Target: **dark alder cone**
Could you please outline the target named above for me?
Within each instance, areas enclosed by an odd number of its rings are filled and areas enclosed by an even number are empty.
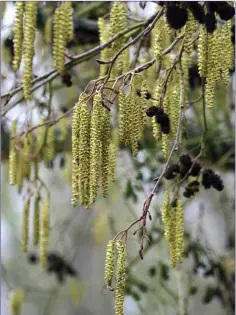
[[[158,111],[156,115],[156,121],[159,125],[161,122],[161,120],[164,114],[164,110],[160,107],[158,107]]]
[[[213,186],[216,190],[221,191],[222,191],[224,187],[223,182],[220,177],[219,175],[215,174],[214,173],[211,177],[212,184],[212,188]]]
[[[149,117],[153,117],[158,114],[158,110],[159,110],[157,106],[153,106],[149,107],[146,111],[146,115]]]
[[[170,121],[168,115],[165,113],[164,113],[161,118],[160,125],[161,132],[165,134],[169,134],[170,132]]]
[[[187,174],[191,166],[190,164],[190,166],[182,164],[180,164],[180,174],[181,178],[184,178]],[[188,173],[188,175],[187,178],[189,175]]]
[[[200,172],[201,168],[201,165],[198,163],[194,163],[192,169],[190,173],[190,176],[198,176]]]
[[[202,174],[202,185],[203,185],[205,189],[209,189],[211,187],[212,183],[212,175],[214,174],[212,170],[208,169],[205,169]]]
[[[197,2],[193,2],[189,1],[188,3],[187,1],[187,5],[192,13],[194,17],[200,24],[204,24],[205,22],[205,15],[203,6],[201,5]]]
[[[36,264],[38,262],[38,258],[36,254],[32,253],[31,252],[28,256],[28,262],[32,264]]]
[[[189,183],[188,186],[189,187],[197,187],[201,184],[197,181],[193,181]]]
[[[206,291],[205,295],[202,302],[204,303],[202,304],[207,304],[211,302],[213,298],[216,294],[216,289],[211,287],[208,287]]]
[[[69,72],[67,71],[66,71],[62,73],[61,76],[61,82],[67,86],[67,87],[71,87],[72,85],[71,76]]]
[[[148,91],[146,91],[145,94],[145,99],[149,100],[151,97],[151,93]],[[141,93],[142,94],[140,89],[136,89],[136,94],[140,97],[141,97]]]
[[[232,35],[231,36],[231,41],[235,46],[235,24],[233,24],[231,28]]]
[[[166,15],[167,21],[171,28],[177,30],[183,27],[186,23],[188,18],[188,14],[186,9],[184,8],[179,7],[176,5],[172,4],[168,4],[167,7]]]
[[[149,276],[152,277],[154,277],[156,274],[156,268],[155,267],[151,267],[148,272],[149,272]]]
[[[216,6],[215,10],[218,14],[222,20],[227,21],[231,19],[235,14],[235,8],[231,6],[225,1],[219,1],[214,5]]]
[[[213,33],[216,28],[216,18],[214,13],[212,12],[207,12],[205,19],[205,23],[206,29],[208,33]]]
[[[169,180],[170,179],[171,179],[175,178],[178,173],[179,173],[180,169],[179,165],[175,164],[171,164],[173,165],[169,165],[164,175],[165,178]]]
[[[73,277],[75,277],[77,274],[75,270],[68,264],[65,264],[65,270],[67,274]]]
[[[60,160],[59,168],[60,166],[60,168],[64,168],[65,164],[65,157],[61,157]]]
[[[183,165],[191,167],[192,163],[191,158],[188,154],[183,154],[185,155],[181,155],[179,159],[181,164],[183,164]]]
[[[187,186],[183,194],[184,197],[189,198],[193,196],[194,195],[194,191],[193,190],[188,188]]]

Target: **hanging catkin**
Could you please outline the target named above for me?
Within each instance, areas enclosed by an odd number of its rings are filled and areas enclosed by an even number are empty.
[[[115,249],[115,241],[111,240],[108,244],[107,246],[106,253],[105,272],[105,277],[104,275],[106,285],[109,287],[110,287],[112,282],[114,271],[114,267]]]
[[[40,228],[40,259],[41,265],[44,269],[46,267],[47,261],[47,250],[49,242],[49,236],[50,220],[49,205],[49,201],[47,200],[46,199],[43,203],[42,210],[42,214]]]
[[[37,14],[38,2],[27,1],[26,3],[25,1],[25,7],[24,30],[24,63],[23,86],[23,93],[26,100],[29,100],[31,96],[31,83],[33,76],[33,69],[32,71],[33,64],[34,50],[34,46],[36,30],[36,24]]]
[[[101,144],[102,146],[101,139],[101,120],[102,116],[101,115],[102,113],[101,94],[99,93],[95,95],[93,102],[93,108],[91,118],[90,141],[90,204],[91,204],[96,200],[97,196],[99,180],[101,160]]]
[[[12,65],[15,72],[19,69],[21,63],[22,55],[23,35],[23,21],[24,9],[25,3],[23,2],[17,1],[15,4],[15,17],[13,31],[14,36],[13,39],[14,47],[13,45],[14,52],[13,63]]]
[[[9,300],[11,315],[18,315],[22,313],[22,311],[25,299],[25,289],[21,288],[14,291],[10,294],[10,298]]]
[[[125,248],[123,242],[120,240],[116,242],[117,256],[116,276],[116,280],[115,301],[115,314],[118,315],[123,315],[124,313],[123,308],[125,292],[126,272],[126,257]]]
[[[38,193],[37,193],[34,200],[34,208],[33,225],[33,242],[35,246],[37,246],[39,242],[40,224],[40,197]]]
[[[164,156],[166,159],[169,153],[169,146],[170,138],[170,134],[167,134],[163,133],[162,136],[162,151],[164,155]],[[170,108],[168,93],[166,93],[164,98],[163,105],[164,112],[169,115],[169,106]]]
[[[203,25],[204,26],[200,26],[200,30],[198,46],[198,68],[199,74],[201,77],[205,77],[206,76],[207,68],[207,63],[208,39],[208,35],[205,26]]]
[[[22,232],[21,243],[23,251],[26,252],[28,251],[28,247],[29,233],[29,215],[30,203],[30,199],[27,199],[24,203],[23,207],[22,224]]]
[[[11,185],[15,185],[16,183],[16,164],[17,160],[16,147],[15,149],[16,142],[15,138],[11,140],[10,139],[10,143],[9,162],[9,184]],[[17,124],[17,120],[14,120],[12,123],[10,135],[11,137],[15,137],[16,136]]]
[[[102,143],[101,154],[101,158],[102,178],[102,186],[103,198],[107,197],[108,193],[109,170],[109,147],[111,142],[110,135],[111,131],[110,124],[110,114],[106,109],[102,109],[102,130],[101,139]]]
[[[176,256],[178,263],[182,263],[184,248],[184,211],[183,204],[182,200],[178,199],[177,201],[176,214]]]
[[[116,162],[116,158],[117,148],[115,144],[111,142],[109,146],[109,170],[108,177],[110,182],[115,182],[115,178]]]
[[[161,210],[162,219],[164,230],[164,235],[167,240],[169,240],[170,236],[169,223],[170,214],[169,213],[170,207],[169,203],[170,201],[169,190],[166,190],[164,193],[164,197],[163,204]]]
[[[89,190],[88,192],[89,187],[90,173],[90,116],[86,102],[82,102],[80,112],[80,116],[79,139],[79,198],[81,205],[85,205],[88,201],[89,195],[88,197]]]
[[[120,92],[119,97],[119,102],[118,100],[119,108],[119,139],[120,143],[125,143],[127,138],[128,138],[127,130],[128,122],[128,107],[127,96],[124,92]]]
[[[53,55],[54,65],[58,72],[62,73],[64,69],[64,62],[65,58],[64,56],[65,50],[67,43],[73,39],[73,26],[72,11],[71,2],[69,1],[61,4],[56,10],[54,15],[53,24]]]
[[[127,10],[126,3],[124,2],[114,2],[114,3],[111,9],[110,18],[110,36],[112,37],[116,35],[118,33],[124,31],[127,27]],[[124,37],[122,37],[117,40],[113,42],[111,47],[112,49],[112,54],[116,54],[118,50],[120,50],[124,44],[126,42],[125,41]],[[116,67],[113,67],[111,75],[112,78],[116,73],[117,71],[120,72],[123,70],[123,57],[122,55],[117,58],[116,63]]]
[[[108,41],[110,36],[109,27],[108,23],[107,25],[104,19],[100,17],[98,20],[99,38],[100,36],[100,44],[102,44]],[[108,60],[111,56],[111,48],[107,47],[101,51],[101,60]],[[106,64],[102,64],[101,66],[100,64],[100,76],[102,77],[106,75],[108,67]]]

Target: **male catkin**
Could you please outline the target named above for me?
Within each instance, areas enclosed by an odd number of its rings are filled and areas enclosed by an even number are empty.
[[[33,67],[34,47],[36,28],[37,14],[38,2],[27,1],[25,4],[25,8],[24,31],[24,63],[23,86],[23,93],[26,100],[30,100],[31,96],[31,84],[33,76],[33,72],[32,67]]]
[[[34,209],[33,226],[33,242],[35,246],[37,246],[39,242],[40,230],[40,195],[37,193],[34,200]]]
[[[101,101],[102,101],[100,92],[94,96],[93,107],[91,119],[90,140],[90,204],[91,204],[96,200],[97,196],[99,180],[101,160],[101,144],[102,146],[101,139],[101,130],[102,106]]]
[[[47,261],[47,250],[49,242],[49,235],[50,221],[49,202],[50,201],[46,200],[43,203],[42,210],[42,214],[40,228],[40,259],[41,265],[44,269],[46,267]]]
[[[106,253],[105,271],[105,277],[104,275],[106,285],[109,287],[110,287],[112,282],[114,271],[115,250],[115,241],[111,240],[110,240],[107,246]]]
[[[30,203],[30,199],[28,199],[24,202],[23,211],[22,229],[22,234],[21,243],[23,251],[26,252],[28,251],[29,232],[29,215]]]
[[[118,315],[123,315],[124,313],[123,307],[124,301],[125,292],[126,272],[126,257],[125,248],[123,242],[120,240],[116,242],[117,256],[116,277],[115,301],[115,314]]]
[[[11,185],[15,185],[16,183],[16,164],[17,158],[16,147],[15,149],[16,142],[15,138],[11,140],[10,139],[10,143],[9,162],[9,184]],[[14,120],[12,123],[10,134],[11,137],[15,137],[16,136],[17,126],[17,120]]]
[[[14,35],[13,39],[14,47],[13,45],[14,52],[13,63],[12,65],[15,72],[19,69],[22,57],[23,35],[23,25],[24,11],[25,3],[20,1],[17,1],[15,5],[16,12],[15,13],[15,17],[13,31]]]

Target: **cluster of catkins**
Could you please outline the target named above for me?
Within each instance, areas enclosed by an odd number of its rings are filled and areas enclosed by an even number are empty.
[[[40,197],[38,193],[35,197],[34,201],[33,224],[33,242],[34,246],[40,245],[40,260],[42,267],[46,268],[46,252],[48,247],[49,241],[50,219],[49,204],[49,200],[43,200],[42,211],[40,211]],[[30,197],[24,201],[22,217],[22,225],[21,244],[23,252],[28,252],[29,242],[29,229],[30,207]]]
[[[195,2],[185,1],[187,2],[179,1],[165,1],[163,2],[159,2],[159,5],[166,5],[166,16],[168,24],[174,29],[180,29],[185,25],[188,20],[189,11],[191,12],[196,21],[197,21],[201,24],[205,25],[207,32],[212,33],[216,28],[217,20],[216,13],[221,20],[227,21],[234,17],[235,11],[234,7],[225,1],[207,1],[203,3],[195,1]]]
[[[59,283],[61,284],[65,282],[65,277],[67,276],[76,277],[77,273],[74,268],[59,255],[55,253],[51,252],[50,252],[46,254],[47,264],[46,271],[49,273],[54,273],[56,276]],[[37,264],[38,260],[37,254],[31,253],[28,256],[28,260],[30,264]]]
[[[34,48],[36,32],[37,13],[39,2],[28,1],[26,2],[17,1],[15,5],[16,10],[13,31],[14,35],[13,42],[13,70],[16,71],[19,69],[23,55],[24,64],[23,83],[23,94],[26,100],[30,100],[31,94],[31,88],[33,76],[33,59],[35,51]],[[64,58],[65,48],[67,44],[73,37],[73,26],[71,2],[68,1],[61,4],[55,11],[53,22],[53,54],[54,64],[58,72],[62,73],[64,69]]]
[[[187,185],[183,194],[186,198],[190,198],[192,196],[197,192],[199,192],[199,188],[200,184],[199,178],[201,175],[201,183],[204,188],[208,189],[212,187],[219,191],[222,191],[224,187],[223,183],[219,175],[215,174],[211,169],[202,169],[202,168],[199,162],[193,161],[189,155],[186,154],[181,156],[180,155],[179,164],[173,164],[169,165],[165,173],[164,177],[168,180],[175,179],[178,175],[180,179],[186,179],[190,177],[196,177],[196,179],[192,181]]]
[[[110,113],[107,109],[103,107],[101,93],[98,92],[93,96],[92,109],[93,110],[89,111],[86,99],[88,96],[83,93],[81,94],[78,102],[74,107],[72,123],[72,199],[72,205],[75,206],[79,200],[81,205],[88,207],[96,200],[98,193],[99,185],[101,181],[103,196],[106,197],[108,192],[108,186],[109,182],[113,182],[115,178],[116,147],[112,140],[110,121]]]
[[[125,246],[121,240],[116,241],[112,240],[108,242],[106,254],[105,271],[105,282],[108,288],[112,291],[114,289],[111,287],[114,274],[115,266],[115,246],[117,254],[116,271],[116,277],[115,298],[115,315],[124,315],[123,308],[124,298],[125,294],[126,274],[126,257]]]
[[[164,236],[168,242],[171,261],[171,266],[174,267],[179,263],[182,263],[184,252],[184,209],[182,200],[178,197],[171,200],[171,195],[169,190],[166,190],[164,194],[164,199],[161,211],[162,219],[164,230]]]

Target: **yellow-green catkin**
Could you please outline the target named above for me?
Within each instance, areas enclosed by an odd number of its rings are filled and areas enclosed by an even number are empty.
[[[100,41],[100,44],[102,44],[108,41],[110,36],[109,27],[109,25],[105,22],[104,18],[101,18],[101,16],[98,20],[98,25]],[[111,55],[111,50],[108,46],[101,51],[101,60],[105,60],[105,61],[109,59]],[[100,77],[102,77],[106,75],[108,67],[109,66],[105,64],[101,64],[103,65],[100,65]]]
[[[65,12],[65,27],[66,25],[65,31],[66,43],[70,42],[73,38],[74,34],[74,27],[73,22],[72,9],[72,5],[71,1],[67,1],[62,4]]]
[[[79,99],[77,103],[76,103],[73,111],[72,124],[72,198],[71,200],[72,206],[76,206],[79,196],[79,147],[80,127],[80,115],[81,105],[85,95],[81,94]]]
[[[9,184],[11,185],[15,185],[17,177],[16,178],[17,173],[16,170],[17,158],[16,147],[15,149],[16,142],[15,138],[11,140],[10,139],[10,143],[9,162]],[[11,137],[15,137],[16,136],[17,126],[17,120],[14,120],[12,123],[10,135]]]
[[[49,235],[50,221],[49,202],[50,201],[46,200],[43,202],[42,211],[41,221],[40,228],[40,258],[41,266],[44,268],[46,268],[47,262],[47,250],[49,242]]]
[[[114,2],[114,3],[111,9],[110,18],[110,33],[111,37],[112,37],[118,33],[124,31],[127,27],[127,16],[128,18],[127,6],[125,2]],[[124,37],[122,37],[117,40],[113,42],[111,48],[112,48],[112,52],[113,54],[117,53],[117,51],[121,49],[121,48],[125,42],[125,41]],[[123,57],[122,55],[117,58],[117,59],[115,63],[117,67],[113,67],[113,71],[112,72],[111,77],[113,77],[117,71],[120,72],[123,70]]]
[[[31,144],[30,142],[32,138],[31,135],[29,135],[24,138],[23,156],[24,160],[23,169],[24,177],[28,179],[28,180],[30,179],[31,167],[31,160],[29,154],[30,156],[31,150]]]
[[[20,315],[22,312],[23,307],[25,299],[25,290],[22,288],[21,288],[14,291],[10,294],[10,302],[9,300],[11,315]]]
[[[208,54],[207,63],[206,84],[206,104],[207,108],[211,108],[213,107],[214,97],[215,86],[217,81],[219,81],[220,77],[220,60],[219,41],[219,31],[220,30],[216,29],[213,34],[208,34]]]
[[[124,92],[120,92],[119,97],[119,102],[118,100],[119,108],[119,139],[120,143],[125,143],[127,140],[128,136],[127,132],[128,122],[128,115],[129,117],[128,108],[128,101],[127,96]]]
[[[19,69],[22,58],[23,35],[23,27],[24,9],[25,3],[18,0],[15,4],[15,11],[16,9],[13,31],[14,35],[13,39],[14,47],[13,45],[14,52],[13,63],[12,65],[15,72]]]
[[[199,75],[202,77],[206,77],[207,69],[207,62],[208,38],[207,40],[208,36],[206,29],[204,25],[202,25],[201,27],[200,25],[200,30],[198,46],[198,67]]]
[[[231,31],[230,29],[232,25],[232,20],[230,20],[223,25],[221,29],[220,39],[221,43],[220,47],[221,63],[221,74],[222,82],[226,85],[228,84],[229,80],[229,69],[232,69],[234,66],[234,47],[232,42],[231,41]]]
[[[55,155],[55,125],[49,127],[47,131],[46,145],[45,146],[43,152],[45,164],[48,165],[48,163],[54,159]]]
[[[61,118],[59,122],[60,134],[58,138],[59,143],[60,142],[64,142],[67,138],[68,134],[68,129],[66,117],[65,117]],[[62,116],[63,114],[62,112],[59,117],[63,117]]]
[[[39,127],[38,130],[36,144],[36,148],[37,150],[41,150],[45,144],[46,142],[47,130],[47,126],[45,125],[43,125]],[[43,123],[43,121],[40,122]]]
[[[170,205],[170,197],[169,190],[166,190],[164,193],[164,197],[163,204],[161,210],[162,219],[164,230],[164,235],[167,240],[169,240],[170,236],[169,223],[170,213],[169,215]]]
[[[170,116],[171,132],[173,139],[176,139],[177,134],[178,126],[180,111],[180,86],[179,81],[178,83],[174,85],[173,90],[169,93],[170,105]]]
[[[143,81],[141,85],[141,95],[139,105],[139,126],[140,134],[143,130],[144,126],[146,122],[146,111],[148,107],[148,100],[146,98],[146,94],[148,90],[148,85],[146,80],[143,80]]]
[[[34,200],[34,207],[33,224],[33,242],[36,247],[39,243],[40,229],[40,195],[37,193]]]
[[[89,202],[88,198],[89,198],[88,192],[90,176],[90,120],[90,116],[86,102],[81,102],[80,116],[79,139],[79,196],[80,204],[83,205],[87,205],[85,204]]]
[[[52,36],[53,24],[53,20],[52,16],[49,16],[46,21],[45,23],[44,30],[44,36],[46,44],[51,44],[52,42]]]
[[[24,29],[24,63],[23,86],[23,94],[26,100],[30,100],[31,96],[31,85],[33,74],[33,69],[32,71],[33,64],[34,50],[34,46],[36,30],[37,10],[38,6],[38,2],[27,1],[25,4],[25,8]]]
[[[163,88],[163,80],[159,78],[157,81],[156,86],[154,93],[154,97],[153,104],[154,106],[158,106],[159,108],[161,99],[161,95]],[[161,133],[159,124],[157,124],[155,117],[152,117],[152,123],[153,135],[156,140],[160,140],[161,138]]]
[[[30,203],[30,199],[27,199],[24,203],[23,207],[22,224],[22,230],[21,245],[24,252],[27,252],[28,250],[29,232],[29,215]]]
[[[178,262],[177,258],[176,247],[176,209],[174,208],[170,208],[169,215],[170,213],[169,222],[169,229],[170,233],[169,240],[169,250],[171,261],[171,265],[173,268],[175,267],[177,262]]]
[[[157,60],[161,58],[161,54],[163,47],[163,40],[165,35],[164,33],[165,27],[165,23],[163,19],[159,19],[156,23],[151,33],[152,37],[151,38],[151,46],[152,54]]]
[[[115,301],[115,314],[118,315],[123,315],[124,313],[123,307],[124,301],[125,292],[126,272],[126,257],[125,248],[123,242],[120,240],[116,242],[117,256],[116,277]]]
[[[167,157],[169,153],[169,146],[170,138],[170,134],[164,134],[163,132],[162,137],[162,151],[165,158],[167,158]],[[163,105],[164,112],[169,115],[169,99],[168,94],[167,92],[164,98]]]
[[[175,224],[176,230],[176,256],[178,263],[182,263],[183,256],[184,250],[184,210],[183,203],[181,199],[178,199],[177,201],[176,214],[176,226]]]
[[[136,95],[130,95],[129,100],[129,127],[129,131],[130,143],[133,155],[136,156],[138,151],[139,127],[140,129],[140,109],[139,102],[136,101],[135,96]]]
[[[115,252],[115,241],[111,240],[108,243],[106,251],[105,271],[105,273],[104,277],[106,285],[109,287],[111,286],[114,272],[114,268]]]
[[[195,33],[198,29],[198,25],[191,12],[191,11],[188,10],[188,20],[185,26],[184,35],[184,51],[191,57],[192,52],[193,48],[193,42]],[[190,65],[191,67],[191,64]]]
[[[99,93],[95,95],[93,102],[93,108],[91,118],[90,141],[90,204],[91,204],[96,200],[98,191],[99,179],[100,174],[101,156],[101,144],[102,146],[101,139],[101,114],[102,106],[101,101],[102,101],[100,92]]]
[[[108,176],[109,182],[115,182],[115,178],[116,164],[116,160],[117,148],[114,143],[111,142],[109,146],[109,169]]]
[[[71,2],[69,1],[70,2],[65,2],[60,5],[55,12],[53,20],[53,55],[54,65],[58,72],[62,73],[64,69],[64,64],[65,58],[64,54],[65,52],[66,44],[73,39],[73,26],[72,11]]]
[[[23,150],[21,150],[17,153],[16,162],[17,167],[16,178],[16,184],[18,188],[18,192],[20,193],[23,187],[24,175],[24,155]]]
[[[101,160],[102,180],[102,188],[103,198],[107,197],[108,193],[109,173],[109,148],[111,141],[110,135],[111,131],[110,122],[110,113],[106,109],[102,109],[102,129],[101,140],[102,144],[101,151]]]

